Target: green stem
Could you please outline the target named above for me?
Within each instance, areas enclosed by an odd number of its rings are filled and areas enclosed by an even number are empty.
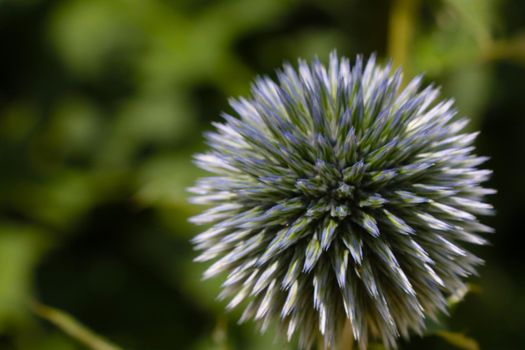
[[[417,0],[393,0],[390,16],[388,38],[388,54],[392,59],[395,66],[403,66],[405,72],[408,68],[408,57],[413,34],[415,26],[415,14],[417,6]]]
[[[482,61],[487,62],[502,60],[508,60],[515,61],[521,63],[525,63],[525,34],[511,39],[494,41],[486,45],[482,52]]]
[[[31,308],[34,313],[40,317],[52,323],[72,338],[76,340],[92,350],[121,350],[123,349],[113,344],[99,336],[80,323],[71,316],[62,311],[42,304],[37,302],[31,302]]]
[[[341,350],[352,350],[354,347],[354,339],[350,322],[347,320],[341,334],[338,348]]]

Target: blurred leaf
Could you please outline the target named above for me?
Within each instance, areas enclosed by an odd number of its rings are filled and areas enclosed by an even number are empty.
[[[449,18],[450,14],[446,14],[444,21],[450,22],[441,30],[436,30],[428,34],[420,35],[417,39],[414,45],[414,54],[412,60],[414,67],[413,71],[420,72],[424,72],[434,77],[439,74],[441,74],[448,69],[459,67],[472,63],[479,54],[479,48],[473,37],[463,30],[456,18]]]
[[[25,306],[32,292],[33,269],[39,258],[48,244],[46,244],[44,232],[34,227],[3,222],[0,222],[0,332],[13,323],[23,320],[26,316]]]
[[[468,30],[476,39],[480,45],[486,45],[491,39],[491,28],[493,24],[494,4],[495,0],[444,0],[457,14],[464,28]]]
[[[473,339],[468,337],[461,333],[453,332],[442,331],[434,333],[449,343],[460,349],[469,350],[480,350],[478,343]]]
[[[81,324],[70,315],[60,310],[36,302],[32,302],[32,310],[39,316],[54,324],[67,334],[92,350],[121,350],[121,348],[104,339]]]
[[[11,195],[12,205],[20,209],[26,215],[38,221],[54,227],[61,228],[69,225],[77,220],[90,209],[93,203],[97,198],[98,191],[96,180],[88,173],[82,172],[64,171],[46,182],[33,182],[20,184],[18,188],[13,188]]]
[[[490,95],[493,90],[493,80],[492,71],[489,66],[481,64],[471,64],[463,67],[451,70],[446,74],[446,78],[443,84],[444,95],[453,97],[456,101],[456,106],[460,114],[468,116],[471,120],[470,128],[477,131],[480,115],[485,109],[490,100]]]
[[[80,348],[80,346],[70,338],[63,334],[57,331],[56,333],[48,332],[38,337],[33,336],[31,339],[24,339],[20,341],[20,345],[19,350],[36,350],[34,349],[43,350],[85,350],[85,347]]]
[[[10,141],[14,143],[19,142],[26,138],[36,125],[37,124],[36,111],[34,105],[28,101],[20,101],[20,102],[9,105],[0,109],[0,142]]]
[[[449,69],[455,69],[466,66],[481,60],[484,48],[490,44],[492,37],[492,26],[493,0],[446,0],[443,7],[435,14],[435,25],[427,32],[419,32],[415,40],[413,61],[416,71],[426,72],[434,76],[440,74]]]
[[[203,281],[202,276],[207,267],[203,264],[197,264],[192,261],[186,261],[181,264],[180,268],[183,273],[179,272],[176,277],[180,281],[181,287],[185,294],[192,298],[196,302],[217,315],[223,313],[227,302],[223,301],[218,302],[217,297],[221,289],[222,282],[217,278]],[[233,318],[240,318],[240,311],[236,308],[229,316]],[[192,256],[197,257],[196,252]]]
[[[96,105],[81,96],[71,96],[63,98],[57,106],[46,130],[42,134],[42,143],[44,148],[47,148],[49,153],[53,152],[55,159],[59,155],[82,157],[89,159],[97,149],[101,139],[105,136],[104,121]]]
[[[69,0],[62,3],[54,13],[50,23],[50,39],[67,66],[81,76],[91,77],[100,74],[105,64],[111,61],[126,61],[127,53],[136,48],[140,42],[138,33],[128,13],[129,6],[126,6],[127,1],[107,1],[99,0],[89,1]]]
[[[195,126],[192,109],[188,104],[185,97],[170,91],[163,94],[157,93],[153,95],[143,96],[137,96],[124,103],[119,110],[119,118],[116,125],[117,133],[116,137],[126,137],[134,143],[139,144],[146,142],[157,143],[180,140],[192,133]]]
[[[177,144],[189,139],[194,133],[197,127],[194,107],[188,103],[188,97],[170,89],[169,91],[160,91],[130,98],[120,103],[116,113],[116,117],[103,145],[103,152],[98,152],[98,162],[101,167],[119,167],[132,165],[143,152]]]
[[[195,178],[203,172],[196,168],[192,163],[191,151],[188,150],[184,152],[159,154],[145,162],[137,176],[137,188],[136,199],[138,203],[144,206],[148,206],[152,205],[183,210],[189,214],[192,212],[188,200],[189,194],[186,189],[193,184]]]

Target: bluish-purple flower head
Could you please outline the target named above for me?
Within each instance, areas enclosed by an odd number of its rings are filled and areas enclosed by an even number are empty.
[[[492,213],[492,207],[483,200],[491,191],[480,186],[492,172],[477,168],[488,158],[476,156],[473,145],[477,134],[463,132],[468,120],[457,117],[451,100],[439,100],[438,88],[430,86],[422,89],[420,77],[402,87],[402,73],[377,64],[373,56],[365,63],[359,56],[353,64],[332,54],[327,68],[316,60],[311,64],[299,60],[298,70],[287,64],[277,72],[277,79],[258,78],[253,85],[251,96],[230,101],[234,114],[224,114],[223,122],[214,124],[216,130],[206,135],[210,151],[196,156],[197,165],[215,175],[199,179],[193,189],[193,202],[212,206],[191,220],[197,224],[208,224],[210,228],[193,239],[195,246],[201,252],[198,261],[215,261],[204,274],[208,277],[226,273],[221,297],[229,299],[228,309],[243,304],[242,320],[256,319],[263,330],[272,322],[281,322],[283,332],[290,338],[296,333],[302,348],[311,348],[320,333],[326,345],[335,344],[347,321],[362,350],[374,338],[381,339],[388,348],[395,348],[398,337],[423,332],[426,319],[446,310],[448,296],[465,287],[465,278],[473,273],[482,261],[466,249],[467,244],[486,244],[480,234],[492,230],[479,222],[477,216]]]

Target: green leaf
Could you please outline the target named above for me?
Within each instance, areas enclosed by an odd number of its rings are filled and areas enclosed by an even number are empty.
[[[490,30],[492,26],[492,15],[494,11],[493,7],[495,2],[491,0],[446,0],[446,2],[451,9],[456,13],[463,26],[468,32],[475,37],[479,44],[487,43],[491,39],[491,34]]]
[[[14,323],[18,323],[24,320],[28,316],[24,308],[26,301],[30,296],[30,292],[32,288],[33,272],[34,267],[46,246],[44,242],[45,232],[32,226],[20,225],[3,222],[0,222],[0,333]]]
[[[441,331],[434,333],[438,336],[450,344],[460,349],[469,350],[479,350],[480,348],[476,340],[466,336],[462,333],[456,332]]]
[[[417,71],[424,71],[431,75],[438,75],[451,70],[469,67],[474,62],[479,61],[484,49],[488,47],[492,41],[493,13],[494,0],[446,0],[441,8],[435,12],[435,24],[430,31],[416,34],[413,52],[413,68]]]

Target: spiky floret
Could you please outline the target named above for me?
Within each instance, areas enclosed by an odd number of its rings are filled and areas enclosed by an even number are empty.
[[[301,347],[308,348],[314,344],[319,330],[327,346],[335,343],[346,322],[350,323],[354,338],[364,350],[370,338],[380,338],[387,348],[394,348],[399,336],[408,337],[410,332],[423,332],[425,319],[446,311],[446,297],[465,286],[464,278],[473,273],[482,261],[464,248],[462,243],[486,244],[478,234],[492,231],[477,220],[477,214],[490,214],[493,208],[482,200],[491,191],[480,186],[489,176],[491,171],[477,169],[487,158],[475,156],[472,144],[477,134],[462,132],[468,120],[455,117],[452,100],[438,101],[438,89],[432,86],[421,88],[421,78],[416,78],[401,88],[402,73],[377,64],[373,56],[366,63],[358,56],[352,67],[346,58],[339,59],[333,52],[327,68],[316,60],[310,64],[300,59],[297,71],[288,64],[278,71],[276,82],[266,77],[258,78],[252,88],[251,98],[230,101],[237,116],[224,114],[224,122],[214,124],[216,131],[205,134],[211,151],[195,156],[198,166],[217,175],[200,179],[192,190],[194,203],[213,205],[209,210],[191,219],[195,224],[212,224],[210,229],[196,236],[193,241],[197,249],[203,251],[197,261],[216,260],[205,273],[206,278],[227,273],[220,297],[231,298],[228,309],[246,302],[242,320],[257,319],[264,330],[272,320],[280,320],[289,339],[297,331]]]

